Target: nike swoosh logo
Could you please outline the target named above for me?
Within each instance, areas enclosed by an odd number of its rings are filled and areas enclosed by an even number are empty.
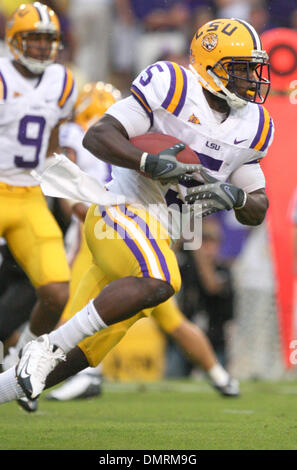
[[[175,168],[175,165],[172,163],[167,163],[166,166],[166,168],[165,168],[157,174],[159,175],[157,176],[163,175],[161,174],[166,174],[167,173]]]
[[[19,375],[22,379],[27,379],[29,376],[30,378],[30,376],[27,371],[27,369],[28,361],[27,361],[20,372]]]
[[[230,197],[233,202],[235,202],[235,200],[234,196],[230,190],[228,186],[224,186],[224,190],[226,194],[227,193],[229,197]]]
[[[235,137],[234,143],[235,145],[239,144],[248,140],[248,139],[239,140],[239,142]]]

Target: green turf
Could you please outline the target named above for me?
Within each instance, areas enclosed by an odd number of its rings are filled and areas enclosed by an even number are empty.
[[[172,380],[140,387],[134,384],[120,385],[106,384],[102,396],[91,400],[66,402],[49,402],[41,398],[38,413],[29,415],[12,403],[0,406],[0,449],[47,449],[146,450],[224,450],[270,450],[297,449],[297,425],[296,416],[297,394],[297,382],[272,383],[266,382],[242,383],[242,397],[236,399],[222,398],[203,381]]]

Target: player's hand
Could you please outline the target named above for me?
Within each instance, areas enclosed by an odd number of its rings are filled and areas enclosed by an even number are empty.
[[[186,201],[191,204],[198,202],[200,202],[202,207],[202,215],[203,217],[222,210],[241,209],[245,204],[247,196],[243,190],[231,184],[220,181],[210,175],[201,167],[200,174],[205,182],[205,183],[199,186],[187,189],[187,194],[185,198]]]
[[[160,180],[165,183],[177,183],[179,178],[182,175],[186,174],[190,175],[195,172],[199,171],[201,164],[187,164],[178,161],[176,156],[180,151],[184,150],[185,146],[183,143],[178,143],[169,148],[162,151],[158,154],[143,153],[140,164],[140,170],[151,177],[151,178]]]

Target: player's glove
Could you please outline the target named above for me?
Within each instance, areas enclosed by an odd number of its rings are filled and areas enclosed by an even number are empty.
[[[185,199],[188,203],[192,204],[196,202],[200,202],[202,207],[202,215],[203,217],[222,210],[239,209],[243,208],[246,202],[247,196],[243,190],[231,184],[220,181],[210,175],[201,167],[200,174],[206,183],[193,188],[188,189]]]
[[[179,162],[175,156],[186,147],[184,143],[178,143],[169,148],[162,151],[158,154],[143,153],[140,162],[140,170],[154,179],[158,179],[164,182],[172,182],[170,183],[178,182],[179,176],[186,174],[191,174],[200,170],[201,166],[200,164],[190,164]]]

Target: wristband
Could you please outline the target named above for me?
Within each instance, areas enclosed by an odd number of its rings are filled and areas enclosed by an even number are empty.
[[[144,174],[145,172],[146,161],[148,154],[147,152],[146,152],[144,152],[141,157],[140,162],[140,172],[141,170]]]

